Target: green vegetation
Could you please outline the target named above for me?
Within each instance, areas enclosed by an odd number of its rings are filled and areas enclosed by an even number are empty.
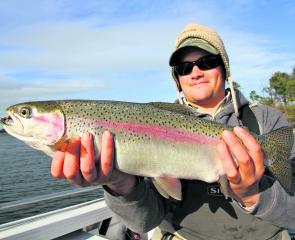
[[[251,91],[250,96],[251,101],[257,101],[263,104],[271,106],[276,108],[283,112],[286,117],[291,125],[295,128],[295,66],[291,74],[283,72],[275,72],[269,80],[269,86],[264,88],[263,88],[262,92],[266,95],[265,96],[261,96],[256,93],[256,91]]]

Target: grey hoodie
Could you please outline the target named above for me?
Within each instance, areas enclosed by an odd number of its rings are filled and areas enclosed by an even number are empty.
[[[151,183],[148,179],[141,181],[129,195],[125,196],[114,196],[105,190],[105,199],[107,204],[113,212],[117,214],[128,227],[136,232],[143,233],[147,232],[160,225],[161,231],[175,231],[182,236],[189,239],[281,239],[282,231],[286,228],[290,228],[295,229],[295,197],[289,196],[279,184],[275,180],[268,176],[263,176],[260,183],[261,195],[259,203],[253,211],[249,212],[241,207],[234,201],[225,199],[219,188],[218,183],[209,184],[202,181],[182,180],[183,192],[183,200],[179,202],[165,199],[156,191]],[[284,126],[289,125],[281,113],[270,107],[259,104],[251,104],[250,106],[259,124],[261,133],[266,133]],[[234,126],[240,125],[234,111],[230,96],[222,107],[214,117],[201,113],[196,112],[200,118],[208,119]],[[241,93],[237,90],[237,98],[239,108],[249,103]],[[291,160],[294,161],[295,157],[295,147],[293,146]]]

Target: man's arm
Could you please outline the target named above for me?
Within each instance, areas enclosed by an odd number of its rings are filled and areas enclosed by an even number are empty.
[[[145,233],[151,230],[159,225],[163,219],[166,213],[168,206],[168,200],[164,199],[154,188],[150,180],[143,180],[139,182],[131,193],[125,196],[115,196],[106,189],[104,194],[105,200],[110,209],[119,216],[127,227],[136,232],[141,233]]]
[[[285,191],[279,183],[279,182],[267,176],[264,176],[260,183],[261,193],[260,199],[258,207],[254,210],[252,214],[259,218],[270,222],[278,226],[291,229],[295,229],[295,197],[288,194]]]
[[[264,171],[263,158],[263,154],[261,148],[253,136],[244,129],[236,126],[234,133],[228,132],[223,132],[223,140],[218,146],[218,150],[222,160],[223,166],[225,170],[233,196],[245,209],[252,209],[251,213],[264,220],[268,221],[277,226],[288,228],[295,228],[295,197],[290,196],[276,180],[263,176]],[[264,108],[264,112],[261,117],[263,134],[269,132],[284,126],[288,126],[287,122],[281,113],[271,108]],[[293,144],[293,149],[291,153],[290,161],[294,161],[295,151]]]
[[[256,216],[273,224],[281,227],[295,229],[295,197],[288,194],[279,183],[279,182],[272,178],[264,175],[260,182],[260,198],[259,203],[252,213]],[[284,126],[289,126],[288,122],[281,112],[273,108],[265,106],[259,104],[253,107],[252,109],[260,125],[262,134],[267,133]],[[293,179],[295,175],[294,162],[295,164],[295,142],[294,142],[289,161],[293,164]]]

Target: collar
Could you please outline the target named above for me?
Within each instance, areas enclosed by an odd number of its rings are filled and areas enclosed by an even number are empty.
[[[204,110],[203,110],[197,105],[193,103],[188,101],[184,96],[182,99],[184,104],[192,108],[202,114],[207,114],[212,116],[213,117],[214,117],[223,109],[226,104],[230,99],[230,91],[226,91],[226,95],[225,96],[219,103],[215,111],[212,115],[208,113]]]

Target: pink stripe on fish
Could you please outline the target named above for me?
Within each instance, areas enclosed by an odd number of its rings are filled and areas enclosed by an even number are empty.
[[[211,137],[191,132],[183,130],[175,129],[171,127],[155,125],[156,124],[151,124],[119,122],[115,122],[100,120],[87,120],[88,123],[93,123],[97,125],[112,130],[110,129],[122,130],[128,132],[134,132],[138,134],[146,135],[152,137],[161,139],[166,140],[178,142],[190,142],[194,143],[203,144],[215,145],[218,143],[219,139],[215,137]]]

